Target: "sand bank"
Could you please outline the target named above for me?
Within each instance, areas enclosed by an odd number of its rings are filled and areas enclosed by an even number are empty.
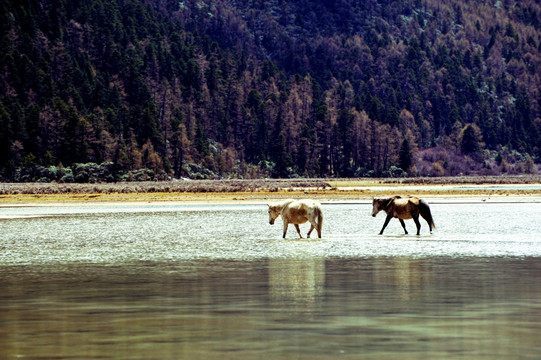
[[[459,201],[472,202],[541,202],[541,186],[531,186],[501,185],[495,186],[467,186],[447,185],[431,186],[409,185],[400,185],[340,187],[321,189],[308,188],[302,189],[290,189],[275,191],[200,192],[144,192],[122,193],[91,193],[77,194],[69,193],[47,194],[10,194],[0,195],[0,206],[68,204],[125,203],[170,203],[187,204],[191,203],[212,204],[253,204],[266,203],[288,198],[311,198],[325,203],[354,202],[370,202],[373,197],[386,197],[396,195],[413,195],[440,202],[455,202]]]

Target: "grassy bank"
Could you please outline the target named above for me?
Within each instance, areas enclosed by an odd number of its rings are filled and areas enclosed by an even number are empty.
[[[484,185],[491,184],[495,185],[510,184],[541,184],[541,175],[510,175],[508,176],[471,176],[449,177],[422,177],[404,178],[358,179],[328,179],[328,185],[336,187],[348,187],[388,185],[392,184],[397,185]]]
[[[6,183],[0,184],[0,195],[9,195],[32,194],[37,195],[60,194],[123,194],[146,193],[221,193],[254,192],[264,191],[269,192],[275,192],[286,189],[317,188],[326,188],[332,186],[323,180],[311,179],[290,180],[270,179],[258,179],[256,180],[197,180],[132,182],[84,184],[73,183],[65,184],[51,183]]]
[[[257,179],[255,180],[193,180],[150,182],[133,182],[88,184],[26,183],[6,183],[0,184],[0,203],[70,202],[90,202],[118,201],[141,202],[174,201],[231,201],[253,199],[263,199],[274,196],[279,198],[285,196],[292,197],[309,189],[316,191],[323,191],[331,187],[330,183],[317,179]]]
[[[428,197],[502,197],[506,196],[523,197],[541,197],[541,190],[523,188],[507,189],[484,187],[475,188],[476,185],[531,184],[541,184],[541,176],[500,176],[494,177],[413,178],[395,179],[282,179],[234,180],[193,180],[154,182],[88,184],[22,183],[0,183],[0,203],[6,204],[21,203],[34,203],[121,202],[226,202],[247,201],[260,202],[288,198],[310,197],[324,201],[347,200],[366,200],[376,196],[405,195],[411,194]],[[426,185],[427,188],[412,188],[412,185]],[[469,188],[457,188],[456,185],[473,185]]]

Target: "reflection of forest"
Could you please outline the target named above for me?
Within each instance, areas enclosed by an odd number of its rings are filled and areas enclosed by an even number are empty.
[[[302,307],[306,312],[316,305],[318,299],[322,296],[325,283],[325,260],[320,258],[293,259],[269,259],[268,269],[269,271],[269,291],[271,300],[278,303],[282,302],[294,308]]]

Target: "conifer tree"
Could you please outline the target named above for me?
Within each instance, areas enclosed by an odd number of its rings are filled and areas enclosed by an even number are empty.
[[[404,138],[401,144],[399,154],[399,167],[403,170],[407,172],[413,163],[413,157],[409,141],[407,138]]]
[[[467,124],[462,131],[460,147],[462,153],[467,154],[471,154],[480,151],[480,140],[475,127],[471,124]]]

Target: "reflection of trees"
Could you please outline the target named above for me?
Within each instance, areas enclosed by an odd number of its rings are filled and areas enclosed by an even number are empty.
[[[269,259],[269,291],[271,300],[278,303],[280,302],[299,310],[309,311],[313,309],[322,294],[325,283],[325,260],[322,258],[308,258],[306,259]]]

